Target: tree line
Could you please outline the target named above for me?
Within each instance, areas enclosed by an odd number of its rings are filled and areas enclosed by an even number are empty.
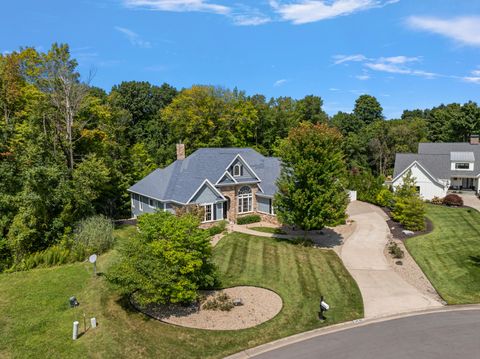
[[[168,84],[154,85],[147,82],[128,81],[115,85],[109,92],[89,84],[90,75],[83,79],[78,71],[78,63],[71,55],[67,44],[54,44],[45,53],[29,47],[9,54],[0,55],[0,232],[0,270],[32,253],[43,250],[74,235],[79,221],[99,213],[112,218],[123,218],[131,215],[127,188],[157,167],[163,167],[175,160],[175,143],[185,142],[188,154],[201,147],[251,147],[266,155],[277,155],[282,140],[302,123],[321,124],[337,128],[342,135],[341,145],[347,164],[351,187],[365,189],[383,183],[382,176],[391,175],[395,152],[415,152],[419,141],[464,141],[471,133],[480,133],[480,110],[475,103],[441,105],[432,109],[405,111],[400,119],[385,120],[382,107],[375,97],[365,94],[358,98],[351,113],[340,112],[331,117],[325,113],[321,97],[312,95],[299,99],[288,97],[267,98],[262,94],[248,95],[241,90],[197,85],[182,90]]]

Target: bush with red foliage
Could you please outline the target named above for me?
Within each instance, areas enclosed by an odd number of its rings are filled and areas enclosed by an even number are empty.
[[[459,196],[455,194],[448,194],[443,200],[443,204],[449,206],[463,206],[463,199]]]

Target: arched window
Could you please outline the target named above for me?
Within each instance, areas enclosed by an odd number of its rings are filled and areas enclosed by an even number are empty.
[[[241,176],[242,172],[242,169],[240,164],[236,164],[233,168],[233,176],[236,177],[237,177]]]
[[[247,186],[242,186],[238,192],[238,213],[244,213],[251,212],[253,211],[253,207],[252,200],[253,199],[252,192],[251,188]]]

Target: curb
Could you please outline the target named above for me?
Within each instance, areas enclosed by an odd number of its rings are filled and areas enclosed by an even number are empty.
[[[480,310],[480,304],[474,304],[470,305],[463,305],[449,306],[431,309],[420,310],[411,312],[394,314],[392,315],[377,317],[366,319],[364,318],[312,330],[280,339],[248,349],[242,351],[226,357],[223,359],[248,359],[267,352],[286,346],[313,338],[338,332],[351,329],[387,321],[400,319],[410,317],[439,313],[459,311]]]

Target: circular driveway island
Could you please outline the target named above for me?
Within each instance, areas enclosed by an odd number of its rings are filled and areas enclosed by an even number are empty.
[[[427,314],[386,321],[367,325],[320,336],[273,350],[253,357],[257,359],[331,359],[403,359],[407,358],[424,359],[450,359],[454,358],[469,359],[480,359],[480,310],[464,310]]]

